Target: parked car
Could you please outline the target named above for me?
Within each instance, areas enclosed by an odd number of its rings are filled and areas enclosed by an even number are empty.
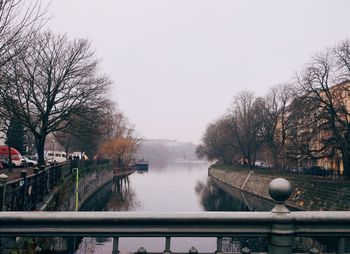
[[[299,173],[303,174],[304,172],[303,168],[299,168],[294,166],[287,166],[289,167],[285,167],[285,171],[290,173],[301,174]]]
[[[255,162],[255,166],[261,168],[272,168],[272,164],[271,166],[268,162],[265,161],[257,160]]]
[[[47,164],[56,163],[60,163],[65,162],[67,161],[66,154],[65,152],[59,151],[54,151],[56,152],[50,151],[45,151],[45,161]]]
[[[38,164],[37,160],[33,160],[25,156],[23,156],[25,160],[25,164],[30,167],[33,167],[38,165]]]
[[[304,169],[304,174],[309,175],[323,176],[327,176],[331,175],[331,174],[330,170],[327,169],[323,167],[317,166],[312,166],[312,167]]]

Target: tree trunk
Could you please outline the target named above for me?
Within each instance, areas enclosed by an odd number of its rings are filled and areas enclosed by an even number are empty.
[[[38,157],[38,162],[39,168],[41,165],[45,165],[45,161],[44,152],[45,141],[46,137],[38,136],[40,137],[35,137],[36,142],[36,146]]]
[[[342,152],[343,168],[343,173],[344,177],[349,178],[350,178],[350,151],[347,150],[349,149],[344,149]]]
[[[249,166],[249,169],[252,170],[254,169],[254,165],[253,165],[251,156],[247,156],[246,158]]]
[[[283,168],[282,170],[281,166],[279,162],[279,159],[277,153],[275,153],[277,152],[273,153],[272,158],[273,156],[272,160],[273,158],[273,166],[275,171],[283,171]]]

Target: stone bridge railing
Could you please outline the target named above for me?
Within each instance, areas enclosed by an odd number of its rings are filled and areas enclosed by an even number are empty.
[[[223,253],[223,242],[226,237],[258,237],[266,240],[267,248],[257,253],[288,254],[293,252],[293,248],[296,238],[305,237],[312,239],[318,237],[335,238],[336,250],[331,253],[348,253],[349,249],[348,241],[350,233],[350,212],[289,212],[284,203],[291,193],[291,186],[288,181],[280,178],[272,181],[269,186],[269,192],[275,203],[275,207],[269,212],[212,212],[190,213],[146,213],[124,212],[43,212],[39,213],[21,212],[2,212],[0,218],[0,237],[32,236],[53,237],[84,237],[88,236],[99,237],[113,237],[112,253],[118,253],[120,239],[124,237],[164,237],[164,249],[159,250],[159,253],[172,253],[171,242],[173,237],[217,237],[216,254]],[[311,247],[305,253],[320,253],[311,240]],[[254,253],[246,245],[237,253]],[[135,246],[137,253],[147,253],[146,249]],[[199,253],[193,246],[188,253]]]
[[[93,183],[101,177],[106,177],[107,172],[112,172],[112,166],[110,161],[71,161],[63,164],[55,165],[49,167],[35,168],[34,170],[34,174],[28,176],[26,171],[22,170],[21,174],[18,179],[11,181],[7,181],[7,176],[3,174],[0,177],[0,211],[25,211],[44,210],[48,208],[48,203],[52,209],[56,203],[51,200],[57,201],[57,199],[67,198],[68,196],[62,197],[62,193],[57,192],[58,187],[63,185],[67,189],[75,175],[74,168],[78,168],[82,174],[82,180],[81,189],[79,189],[82,198],[86,197],[81,193],[91,193],[91,189],[97,186],[85,183],[85,181],[90,172],[91,173],[90,182]],[[95,173],[100,169],[104,169],[99,173]],[[113,176],[109,175],[108,176],[111,180]],[[72,185],[69,189],[75,188]]]

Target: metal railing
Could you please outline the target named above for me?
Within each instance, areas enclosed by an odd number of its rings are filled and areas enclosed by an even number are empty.
[[[52,190],[64,182],[67,178],[73,174],[73,168],[77,168],[77,167],[83,171],[87,171],[91,169],[95,169],[108,164],[111,162],[106,160],[98,161],[86,161],[74,160],[69,162],[47,167],[43,166],[40,168],[34,168],[34,174],[28,175],[27,171],[22,170],[17,180],[7,181],[7,176],[3,174],[0,177],[0,211],[31,211],[39,209],[38,204],[44,201],[44,197]]]
[[[0,237],[24,236],[65,237],[79,236],[90,237],[113,237],[113,248],[112,253],[118,253],[119,237],[161,237],[165,238],[164,247],[164,253],[171,253],[171,237],[217,237],[216,253],[222,253],[222,238],[235,236],[244,237],[266,237],[268,244],[268,253],[277,254],[291,254],[295,237],[338,236],[338,248],[337,253],[345,253],[347,247],[346,238],[350,236],[350,212],[326,212],[302,211],[290,212],[284,204],[291,193],[291,187],[288,181],[279,178],[272,181],[269,186],[269,193],[276,203],[275,207],[269,212],[211,212],[189,213],[146,213],[124,212],[41,212],[37,213],[29,212],[0,212]],[[249,248],[243,248],[241,253],[251,253]],[[317,249],[311,248],[310,253],[319,253]],[[188,253],[195,253],[196,249],[192,248]],[[141,248],[139,252],[146,251]]]

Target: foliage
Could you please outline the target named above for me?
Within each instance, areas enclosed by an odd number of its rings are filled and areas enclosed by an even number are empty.
[[[103,143],[98,151],[101,156],[115,161],[116,163],[121,164],[122,167],[127,168],[129,167],[133,159],[136,152],[136,150],[138,146],[138,142],[136,139],[129,137],[125,138],[117,138],[111,139]]]
[[[35,253],[35,245],[36,247],[35,239],[31,237],[20,237],[16,242],[14,249],[13,248],[10,252],[10,254],[31,254]]]
[[[102,143],[114,137],[120,137],[130,135],[133,130],[124,114],[120,111],[114,103],[107,99],[103,99],[99,104],[94,107],[88,106],[84,107],[78,111],[74,112],[71,117],[71,122],[69,126],[63,130],[55,132],[55,136],[58,141],[65,149],[67,153],[75,151],[85,152],[91,159],[96,154],[97,150]]]
[[[213,160],[217,159],[225,163],[231,163],[235,160],[240,159],[235,155],[239,153],[237,145],[235,141],[235,137],[232,131],[230,119],[225,117],[223,117],[208,125],[205,133],[202,139],[203,144],[199,145],[196,150],[197,155],[201,158],[205,157],[209,160]]]
[[[7,138],[5,143],[9,146],[14,148],[18,150],[21,154],[24,154],[25,152],[25,144],[26,144],[24,128],[21,122],[19,122],[16,118],[12,118],[10,121],[9,127],[7,133]]]

